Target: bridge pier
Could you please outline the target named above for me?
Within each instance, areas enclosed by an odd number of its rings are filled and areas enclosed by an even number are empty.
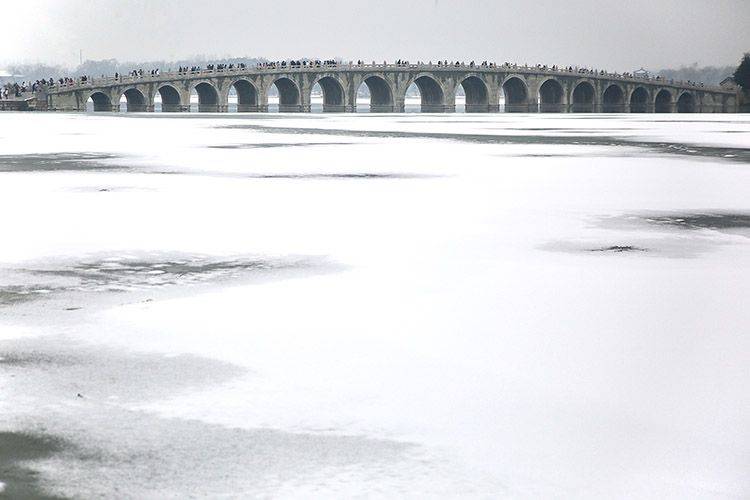
[[[456,112],[456,108],[455,104],[444,104],[442,105],[438,105],[436,111],[433,112],[437,113],[454,113]]]
[[[177,113],[181,113],[186,112],[184,113],[191,112],[190,105],[175,104],[166,104],[162,103],[162,107],[161,108],[162,112]]]
[[[505,107],[505,113],[533,113],[537,111],[532,109],[532,103],[507,104],[506,102]]]
[[[455,105],[443,104],[421,104],[421,112],[424,113],[442,114],[443,113],[451,113],[455,112]]]
[[[661,105],[664,106],[659,110],[656,109],[656,106],[654,106],[654,113],[661,114],[672,114],[676,113],[676,103],[672,102],[670,103]]]
[[[201,113],[216,113],[220,112],[220,106],[217,104],[199,104],[198,107],[198,112]]]
[[[395,105],[384,105],[370,104],[369,109],[370,113],[394,113],[403,112],[403,106],[402,104],[401,111],[397,110],[400,109]],[[357,109],[355,105],[355,113]]]
[[[489,113],[493,112],[493,105],[487,104],[465,104],[465,113]],[[499,112],[499,105],[494,106],[495,110],[494,112]],[[455,112],[455,106],[453,111]]]
[[[279,104],[279,113],[300,113],[307,112],[307,113],[311,112],[311,108],[310,104],[305,105],[299,104]]]
[[[347,106],[343,104],[327,104],[323,103],[323,113],[343,113],[348,112]]]
[[[135,112],[142,113],[146,112],[153,111],[154,106],[152,105],[150,106],[145,104],[141,105],[136,105],[126,104],[126,112]],[[121,110],[118,102],[117,108],[119,112]]]

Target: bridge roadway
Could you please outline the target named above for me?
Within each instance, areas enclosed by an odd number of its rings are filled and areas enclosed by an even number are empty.
[[[279,96],[279,112],[311,112],[311,94],[316,82],[322,88],[324,112],[357,112],[357,94],[363,84],[370,90],[370,112],[404,112],[407,88],[414,84],[420,89],[422,112],[453,112],[456,108],[456,92],[460,85],[466,94],[466,112],[499,112],[503,96],[504,110],[510,112],[629,112],[637,113],[716,112],[737,112],[737,95],[735,90],[661,79],[512,65],[488,67],[421,65],[357,65],[340,64],[318,66],[205,70],[182,73],[173,72],[152,76],[93,79],[84,84],[57,85],[38,95],[40,109],[67,111],[86,111],[90,98],[95,111],[115,112],[120,110],[121,97],[125,96],[129,112],[153,112],[158,102],[162,111],[173,112],[191,111],[191,93],[197,93],[199,112],[228,112],[230,90],[236,92],[238,112],[265,112],[269,110],[268,99],[270,87],[276,86]]]

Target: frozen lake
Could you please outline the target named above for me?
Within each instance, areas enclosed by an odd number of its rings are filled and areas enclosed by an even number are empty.
[[[0,479],[6,493],[88,498],[282,497],[745,498],[750,494],[750,120],[746,115],[197,115],[87,115],[2,113],[0,117]]]

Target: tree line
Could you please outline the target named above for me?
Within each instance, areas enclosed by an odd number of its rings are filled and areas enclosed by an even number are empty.
[[[736,66],[732,65],[728,66],[700,66],[696,63],[688,66],[684,66],[676,69],[663,69],[657,72],[656,74],[665,78],[684,81],[690,81],[701,82],[710,85],[719,85],[721,81],[730,76],[735,72]]]

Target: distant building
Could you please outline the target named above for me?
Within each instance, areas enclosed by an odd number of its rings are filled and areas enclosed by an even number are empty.
[[[22,76],[24,75],[15,75],[7,70],[3,69],[0,69],[0,82],[13,81],[19,80],[24,77]]]
[[[738,87],[737,83],[731,75],[720,82],[720,86],[724,88],[732,89],[736,89]]]
[[[646,70],[644,68],[640,68],[640,69],[633,71],[633,75],[640,78],[646,78],[650,77],[650,73]]]

